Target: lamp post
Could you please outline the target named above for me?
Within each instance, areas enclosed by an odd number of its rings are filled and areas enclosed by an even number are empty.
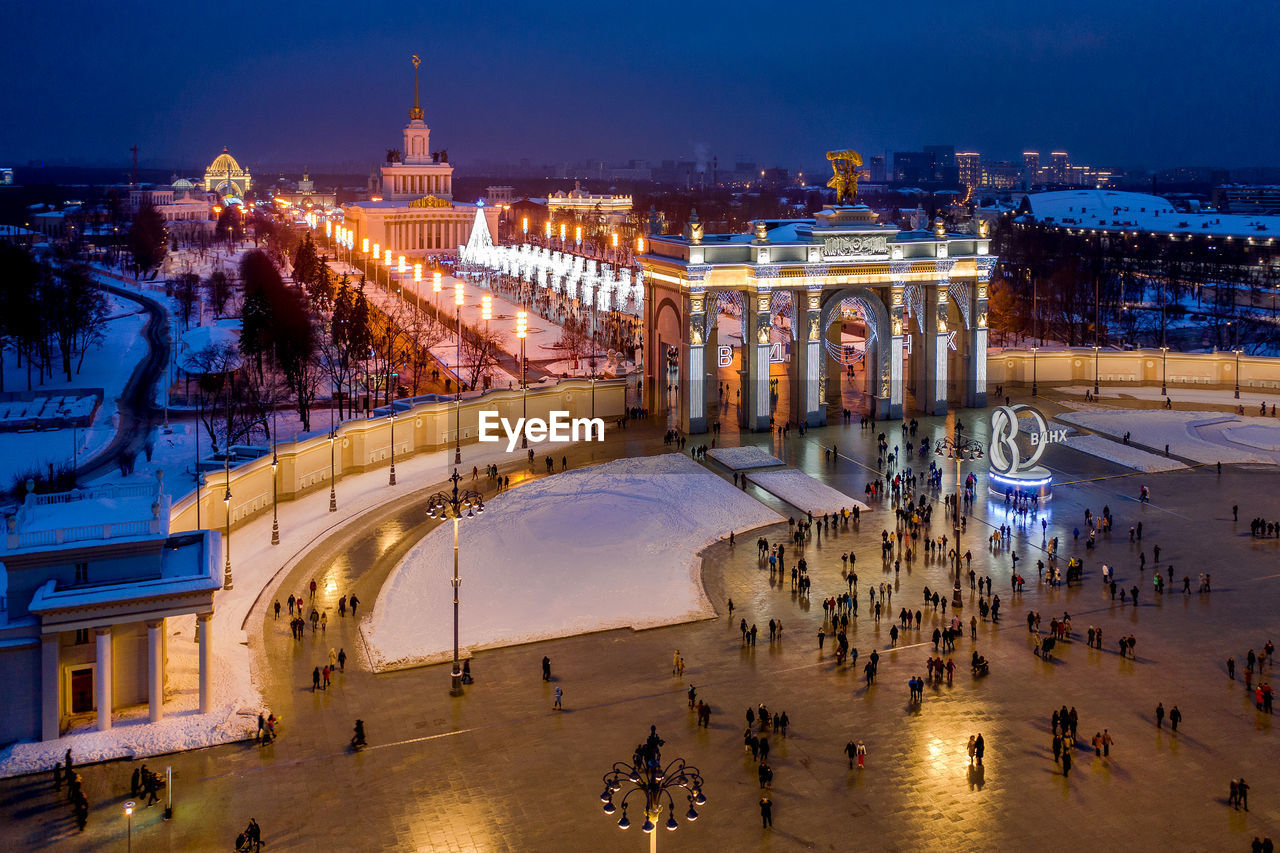
[[[278,518],[278,468],[279,464],[278,453],[278,439],[276,431],[276,412],[273,405],[272,416],[272,449],[273,455],[271,464],[272,472],[273,502],[272,500],[273,518],[271,540],[272,545],[278,545],[280,541]]]
[[[633,796],[637,796],[637,805],[643,798],[645,821],[641,828],[650,838],[650,852],[657,853],[657,822],[664,807],[664,798],[669,815],[664,827],[669,831],[675,831],[680,826],[675,816],[675,804],[672,792],[679,791],[688,801],[687,821],[694,822],[699,816],[694,806],[703,806],[707,801],[702,791],[704,780],[697,768],[686,764],[683,758],[676,758],[664,768],[661,763],[660,748],[663,742],[652,729],[649,737],[632,758],[632,765],[620,760],[603,776],[604,788],[600,796],[605,814],[612,816],[617,810],[612,798],[626,783],[631,787],[621,799],[622,815],[617,824],[624,831],[630,828],[631,822],[627,816],[628,800]]]
[[[390,407],[390,412],[389,416],[390,422],[390,434],[391,450],[389,480],[389,486],[396,486],[395,455],[394,428],[395,417],[394,399],[391,400]]]
[[[438,270],[432,273],[433,284],[432,287],[434,296],[436,320],[437,324],[440,318],[439,311],[439,295],[442,290],[442,273]]]
[[[413,266],[413,275],[415,299],[415,312],[420,321],[421,315],[420,294],[422,278],[422,264],[416,261]]]
[[[133,801],[128,801],[124,804],[123,808],[127,821],[127,850],[131,851],[132,815],[137,803]]]
[[[484,512],[483,496],[475,490],[460,491],[459,484],[462,479],[456,467],[449,479],[453,484],[450,492],[438,492],[427,499],[427,515],[431,518],[450,518],[453,524],[453,576],[451,580],[453,591],[453,665],[451,673],[451,695],[460,695],[462,674],[459,661],[459,591],[461,580],[459,574],[459,522],[464,518],[470,519]]]
[[[1242,350],[1238,348],[1231,350],[1235,355],[1235,375],[1234,398],[1239,400],[1240,396],[1240,357]]]
[[[980,442],[975,439],[964,438],[958,432],[954,435],[938,439],[935,445],[935,454],[941,456],[945,453],[948,459],[954,458],[956,465],[956,477],[953,513],[954,524],[955,550],[953,598],[953,609],[961,608],[963,604],[960,580],[961,540],[961,504],[962,476],[961,463],[966,458],[973,460],[983,458],[984,453]]]
[[[231,555],[231,510],[230,505],[232,494],[229,485],[229,473],[224,496],[225,534],[224,550],[225,554],[223,589],[232,591],[233,587]]]
[[[454,284],[455,304],[455,311],[457,323],[456,346],[456,359],[455,363],[456,375],[455,402],[455,465],[461,465],[460,440],[460,410],[462,383],[461,347],[462,335],[461,308],[464,302],[464,283],[458,278]]]
[[[517,312],[516,335],[520,341],[521,349],[520,355],[521,361],[522,416],[527,423],[527,375],[526,342],[528,323],[528,312],[524,306]],[[527,449],[527,436],[522,429],[522,449]]]
[[[1033,354],[1033,384],[1032,391],[1033,397],[1038,395],[1037,370],[1037,359],[1039,346],[1031,346],[1031,350]]]
[[[1095,377],[1093,390],[1093,394],[1096,399],[1099,393],[1099,356],[1101,347],[1095,344],[1093,347],[1095,354]]]
[[[1166,346],[1161,346],[1160,349],[1162,352],[1162,385],[1161,392],[1162,396],[1167,394],[1167,353],[1169,348]]]
[[[332,406],[331,404],[330,415],[330,428],[329,433],[330,455],[330,485],[329,508],[329,512],[337,512],[337,506],[335,484],[335,451],[336,429],[334,423],[334,415]]]

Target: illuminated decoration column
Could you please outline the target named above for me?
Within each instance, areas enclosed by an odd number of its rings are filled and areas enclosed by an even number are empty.
[[[935,271],[938,281],[924,286],[923,312],[921,319],[923,350],[923,381],[917,388],[917,408],[926,414],[939,415],[947,412],[947,365],[949,338],[947,319],[950,273],[955,261],[939,259],[936,263]],[[941,253],[946,253],[946,244],[940,244],[937,249]]]
[[[964,406],[974,408],[985,408],[987,404],[987,350],[988,328],[988,294],[991,272],[997,260],[992,257],[981,257],[976,262],[977,274],[976,282],[972,290],[967,332],[970,356],[966,370],[966,383],[963,393]]]
[[[889,383],[887,404],[878,405],[877,418],[900,419],[903,415],[903,350],[904,322],[903,316],[904,282],[903,276],[910,271],[910,261],[891,261],[890,266],[894,282],[889,293],[889,302],[887,306],[890,332],[888,351]]]
[[[701,284],[692,285],[684,300],[683,313],[686,319],[680,364],[682,369],[680,416],[680,428],[687,435],[707,432],[706,405],[706,324],[709,300],[714,304],[714,294],[709,296]],[[690,272],[691,279],[697,274]]]
[[[770,338],[771,322],[770,311],[772,291],[765,285],[754,293],[748,292],[744,294],[743,344],[741,356],[741,394],[742,428],[751,431],[770,430],[771,401],[770,394]]]
[[[821,426],[827,423],[827,408],[824,397],[824,382],[826,371],[821,312],[821,284],[791,290],[792,310],[792,368],[790,372],[792,417],[808,426]]]

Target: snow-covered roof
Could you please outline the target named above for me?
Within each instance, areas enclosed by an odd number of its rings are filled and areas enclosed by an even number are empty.
[[[1022,209],[1025,216],[1042,224],[1093,230],[1134,231],[1262,238],[1273,238],[1280,233],[1280,216],[1246,215],[1219,213],[1192,213],[1179,211],[1165,198],[1148,194],[1094,189],[1090,190],[1069,190],[1027,194]]]

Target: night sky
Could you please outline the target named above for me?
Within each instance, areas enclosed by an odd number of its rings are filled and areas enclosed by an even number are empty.
[[[21,165],[32,159],[111,165],[127,162],[129,145],[139,143],[143,165],[191,168],[205,165],[225,143],[246,164],[366,167],[399,143],[411,96],[411,53],[423,56],[423,102],[434,148],[447,147],[454,163],[479,160],[551,162],[707,157],[803,167],[821,161],[824,149],[852,146],[867,155],[939,143],[1013,159],[1024,149],[1068,149],[1073,161],[1113,166],[1262,165],[1279,163],[1280,14],[1273,0],[1246,2],[1083,2],[1044,4],[1037,2],[869,3],[479,2],[143,3],[27,3],[11,11],[0,67],[6,86],[0,101],[0,165]]]

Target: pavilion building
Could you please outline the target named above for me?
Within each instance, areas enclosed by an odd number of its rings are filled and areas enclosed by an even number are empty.
[[[417,66],[415,62],[414,99],[403,133],[403,146],[381,169],[381,196],[342,205],[345,225],[352,230],[357,249],[363,249],[366,238],[371,248],[376,242],[382,251],[390,250],[394,259],[402,255],[409,259],[457,255],[460,246],[466,243],[479,205],[456,202],[453,195],[453,168],[448,161],[447,151],[432,152],[430,148],[430,128],[426,125],[419,99]],[[485,211],[491,233],[498,233],[498,209],[492,208]]]

